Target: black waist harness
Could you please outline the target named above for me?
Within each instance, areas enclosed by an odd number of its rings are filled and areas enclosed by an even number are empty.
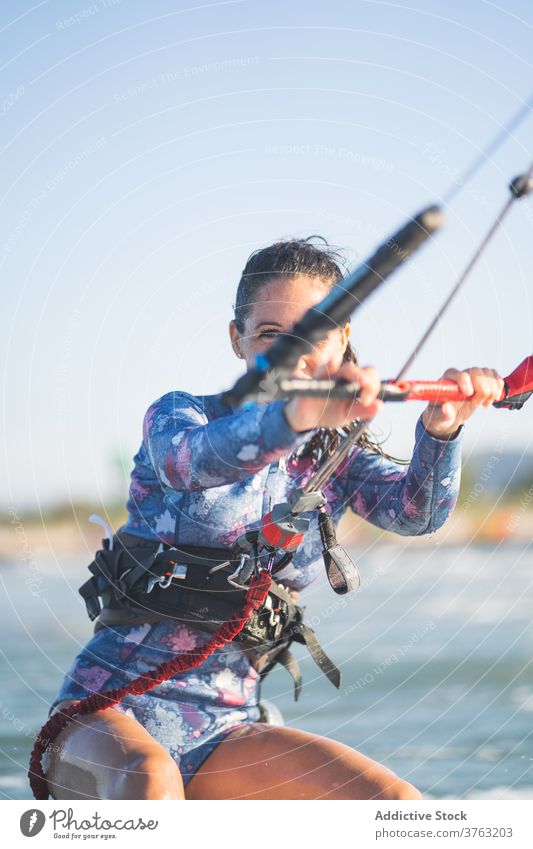
[[[103,627],[152,621],[169,618],[212,633],[236,611],[242,608],[246,590],[229,582],[241,563],[228,549],[192,546],[171,547],[123,533],[114,535],[112,551],[108,539],[103,539],[103,548],[98,550],[89,568],[93,576],[78,589],[84,599],[90,619],[96,620],[95,632]],[[321,648],[313,630],[303,622],[304,608],[294,604],[286,588],[272,580],[268,596],[262,607],[253,614],[236,640],[258,658],[267,656],[260,674],[261,681],[277,663],[284,665],[294,679],[294,695],[297,700],[301,690],[301,674],[297,663],[289,648],[293,641],[304,644],[321,670],[336,687],[340,687],[340,672]]]

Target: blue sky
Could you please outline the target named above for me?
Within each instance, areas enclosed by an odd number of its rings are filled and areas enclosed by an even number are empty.
[[[0,262],[4,309],[0,312],[4,450],[0,461],[1,501],[6,506],[38,508],[69,499],[103,500],[127,496],[113,457],[123,456],[126,476],[140,441],[143,415],[150,402],[173,388],[199,394],[220,391],[233,383],[243,369],[230,348],[227,328],[238,278],[249,252],[281,237],[318,233],[345,249],[350,264],[362,259],[409,215],[446,193],[451,182],[533,92],[531,53],[533,13],[528,2],[373,2],[202,2],[54,2],[3,4],[0,10],[2,57],[2,166]],[[511,137],[447,211],[447,229],[353,317],[352,337],[362,362],[375,364],[385,378],[393,374],[425,327],[507,195],[507,182],[527,166],[533,151],[533,115]],[[506,373],[533,349],[531,297],[533,210],[523,205],[516,210],[410,374],[434,379],[448,366],[488,365]],[[489,449],[503,439],[509,447],[530,448],[533,409],[517,413],[480,411],[465,432],[465,453]],[[389,406],[376,423],[390,450],[408,456],[420,405]]]

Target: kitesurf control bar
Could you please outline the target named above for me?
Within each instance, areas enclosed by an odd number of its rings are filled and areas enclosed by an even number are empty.
[[[425,345],[435,328],[446,312],[499,229],[513,204],[527,196],[533,189],[533,161],[526,173],[514,179],[510,185],[510,196],[486,234],[476,249],[471,259],[443,304],[421,338],[417,343],[400,370],[396,378],[396,382],[402,380],[407,370]],[[369,420],[356,420],[353,427],[346,437],[330,456],[325,459],[314,474],[309,478],[303,489],[305,493],[321,488],[348,454],[352,447],[364,434],[369,424]],[[525,398],[515,402],[514,406],[508,405],[509,398],[499,402],[500,405],[519,409],[524,401],[530,396],[526,393]]]
[[[278,378],[291,374],[302,355],[306,353],[331,330],[345,324],[351,315],[376,288],[388,277],[436,231],[443,225],[444,217],[439,207],[431,206],[411,220],[377,249],[373,256],[340,281],[324,299],[305,313],[302,319],[295,325],[290,334],[280,334],[265,354],[259,355],[253,368],[249,369],[222,397],[226,403],[237,404],[256,399],[258,391],[268,372],[275,369]]]
[[[468,397],[462,392],[454,381],[449,379],[443,379],[436,381],[404,380],[383,381],[377,397],[385,402],[422,401],[438,404],[467,401]],[[285,378],[280,380],[277,385],[282,396],[288,398],[304,395],[308,397],[316,397],[357,398],[360,390],[359,384],[342,380]],[[533,393],[533,355],[526,358],[511,374],[504,378],[504,389],[499,400],[494,402],[494,406],[511,409],[520,409],[523,404]],[[268,392],[264,394],[264,399],[269,400]]]

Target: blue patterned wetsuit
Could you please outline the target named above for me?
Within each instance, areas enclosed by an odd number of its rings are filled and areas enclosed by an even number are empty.
[[[293,486],[304,484],[313,470],[311,461],[297,451],[315,432],[295,433],[285,420],[283,400],[242,410],[224,407],[220,395],[196,396],[177,391],[166,394],[149,407],[144,420],[142,444],[134,460],[128,504],[129,518],[121,531],[147,539],[169,543],[228,547],[246,530],[257,528],[270,503],[282,503]],[[135,717],[173,756],[186,782],[229,730],[259,718],[257,696],[259,676],[247,656],[236,643],[214,652],[198,669],[175,676],[142,696],[126,697],[117,708]],[[406,535],[426,534],[441,526],[454,507],[458,492],[460,472],[460,437],[446,442],[429,436],[419,420],[416,429],[416,443],[410,467],[400,466],[369,450],[354,447],[332,481],[324,489],[335,525],[348,507],[380,528]],[[52,706],[65,699],[78,699],[94,691],[118,687],[175,655],[205,642],[207,633],[166,619],[153,624],[116,626],[99,630],[77,656]],[[282,584],[300,590],[316,578],[323,568],[322,547],[315,517],[302,545],[291,564],[275,576]]]

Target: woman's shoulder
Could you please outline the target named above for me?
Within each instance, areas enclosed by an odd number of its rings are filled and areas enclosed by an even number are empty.
[[[172,409],[191,407],[194,408],[202,408],[202,396],[198,396],[181,390],[172,390],[155,399],[149,406],[148,410],[154,407]]]
[[[165,418],[175,420],[181,419],[203,424],[213,419],[226,415],[230,412],[221,401],[221,393],[209,395],[197,395],[181,390],[171,390],[153,401],[149,406],[144,418],[152,423],[157,418]]]

